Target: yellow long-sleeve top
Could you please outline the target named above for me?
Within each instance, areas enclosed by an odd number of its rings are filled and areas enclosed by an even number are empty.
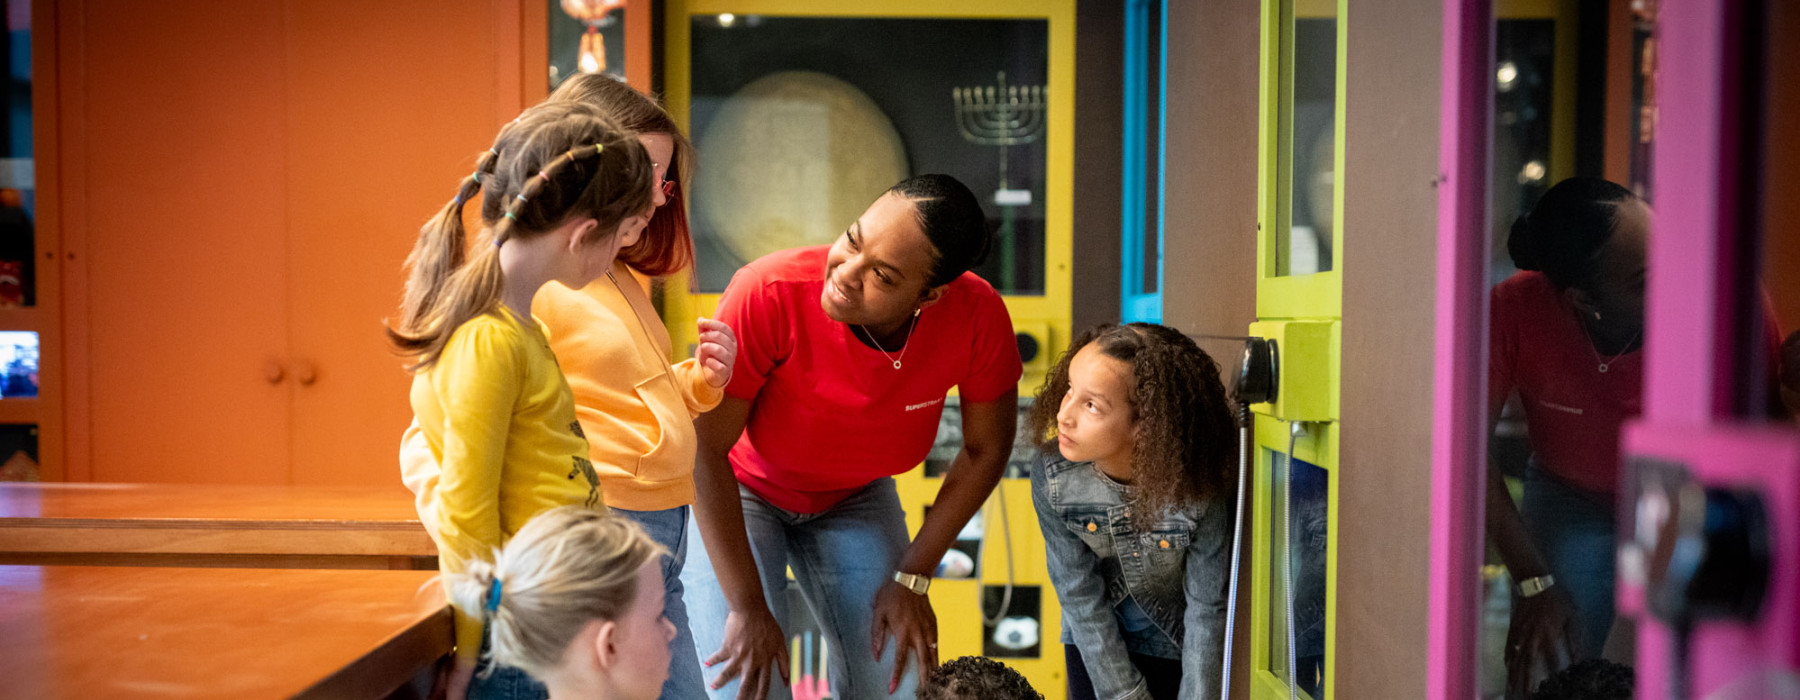
[[[664,510],[694,503],[693,469],[698,443],[692,420],[700,413],[715,407],[723,398],[723,389],[706,383],[703,371],[692,358],[671,366],[671,340],[655,308],[626,265],[617,261],[609,274],[576,291],[554,282],[542,288],[533,302],[533,312],[548,329],[551,345],[572,388],[578,417],[589,441],[590,457],[601,480],[607,506],[631,510]]]
[[[410,397],[416,420],[403,439],[401,458],[404,481],[418,496],[422,519],[439,547],[440,567],[444,573],[461,572],[472,558],[488,559],[535,514],[562,505],[601,507],[600,483],[588,459],[572,395],[541,328],[503,310],[467,321],[454,332],[435,364],[416,374]],[[483,630],[480,611],[456,610],[457,657],[471,661],[478,655]]]

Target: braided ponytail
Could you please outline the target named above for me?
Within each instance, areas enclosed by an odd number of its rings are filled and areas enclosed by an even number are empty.
[[[386,329],[389,340],[401,355],[414,360],[408,369],[416,372],[432,365],[456,329],[469,320],[499,310],[504,283],[498,250],[508,239],[537,237],[579,217],[596,219],[602,240],[615,234],[622,221],[651,209],[654,172],[649,157],[633,133],[616,125],[593,107],[577,103],[545,103],[527,110],[501,131],[494,147],[480,158],[475,172],[459,184],[455,197],[424,226],[407,263],[410,269],[399,325]],[[471,256],[462,222],[463,206],[484,190],[482,217],[486,230]]]

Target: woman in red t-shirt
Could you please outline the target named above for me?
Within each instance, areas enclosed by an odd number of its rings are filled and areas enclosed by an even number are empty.
[[[835,698],[879,698],[918,681],[908,662],[928,671],[936,666],[936,623],[925,589],[947,548],[997,484],[1013,447],[1021,364],[1009,315],[998,292],[968,270],[985,258],[991,240],[980,204],[966,186],[946,175],[924,175],[901,182],[881,197],[831,245],[781,251],[752,262],[738,272],[722,296],[716,316],[738,332],[739,354],[722,404],[696,421],[698,436],[696,526],[708,555],[694,557],[683,576],[698,653],[711,672],[713,698],[764,698],[774,669],[785,676],[786,569],[791,568],[828,643]],[[921,464],[934,442],[946,394],[953,386],[960,394],[963,444],[915,540],[910,540],[892,478]],[[774,687],[769,696],[786,697],[786,688]]]
[[[1531,448],[1521,505],[1515,508],[1497,465],[1490,463],[1487,502],[1488,532],[1517,585],[1506,653],[1510,689],[1524,693],[1537,665],[1552,673],[1566,663],[1599,654],[1614,618],[1614,504],[1618,478],[1620,427],[1641,410],[1646,254],[1650,211],[1643,201],[1622,186],[1595,178],[1571,178],[1551,187],[1532,211],[1514,225],[1507,245],[1519,272],[1492,290],[1490,349],[1489,420],[1491,428],[1510,395],[1517,393],[1525,416]]]

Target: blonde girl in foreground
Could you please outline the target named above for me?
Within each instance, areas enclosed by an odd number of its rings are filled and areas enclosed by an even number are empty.
[[[663,613],[661,558],[667,551],[652,541],[633,521],[577,507],[560,507],[543,513],[522,528],[504,550],[495,553],[493,565],[481,560],[472,561],[465,572],[446,578],[452,601],[460,609],[479,610],[490,630],[491,656],[500,665],[522,669],[547,684],[552,700],[649,700],[658,696],[669,668],[669,643],[676,630]]]

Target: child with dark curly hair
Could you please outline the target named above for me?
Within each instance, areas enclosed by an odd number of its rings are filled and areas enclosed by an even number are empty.
[[[1630,700],[1633,696],[1635,684],[1633,668],[1603,659],[1595,658],[1579,662],[1544,680],[1531,696],[1531,700]]]
[[[1217,363],[1181,332],[1156,324],[1101,325],[1080,335],[1047,378],[1028,421],[1029,436],[1056,439],[1045,443],[1031,473],[1033,498],[1046,544],[1050,575],[1061,604],[1071,700],[1199,699],[1219,696],[1231,506],[1224,492],[1237,442],[1230,405]]]
[[[1020,673],[1000,662],[985,657],[963,656],[943,663],[919,691],[917,700],[1043,700],[1044,696],[1035,690]]]

